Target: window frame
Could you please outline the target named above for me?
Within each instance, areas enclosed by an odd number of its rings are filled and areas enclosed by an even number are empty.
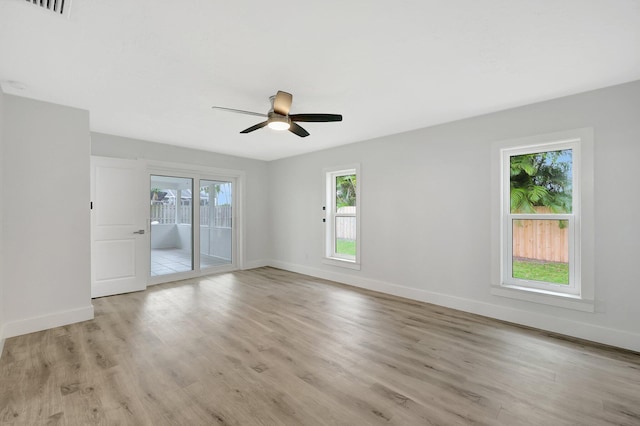
[[[501,149],[502,161],[502,233],[501,286],[518,287],[546,291],[552,293],[574,295],[580,296],[580,267],[581,263],[580,252],[575,248],[580,246],[580,233],[575,230],[580,228],[580,157],[581,159],[579,138],[566,141],[550,142],[510,148]],[[571,213],[558,214],[554,213],[536,213],[532,214],[512,213],[510,202],[511,195],[510,190],[511,177],[510,173],[511,157],[521,155],[566,150],[572,149],[572,209]],[[568,248],[569,284],[565,285],[518,278],[513,277],[513,223],[517,220],[566,220],[568,224]]]
[[[360,220],[361,204],[361,176],[359,164],[351,164],[343,166],[323,169],[323,176],[325,199],[325,203],[323,207],[325,215],[324,220],[325,240],[323,263],[331,265],[360,270],[360,238],[361,234],[360,230],[361,218]],[[336,220],[341,217],[353,217],[356,221],[356,253],[354,257],[336,253]],[[356,176],[356,213],[338,213],[336,202],[336,177],[354,175]]]
[[[545,134],[495,141],[491,145],[491,213],[490,217],[491,229],[491,272],[490,293],[495,296],[586,312],[595,312],[595,274],[594,265],[595,261],[594,172],[594,129],[586,127]],[[507,230],[505,226],[505,203],[510,201],[509,197],[505,198],[504,193],[509,192],[510,180],[505,186],[505,170],[503,150],[529,149],[536,146],[540,152],[543,146],[557,146],[567,142],[577,143],[580,158],[573,158],[574,168],[578,173],[572,178],[579,187],[572,190],[574,201],[573,212],[580,215],[573,223],[574,252],[569,255],[579,255],[579,262],[574,271],[574,281],[579,288],[573,293],[565,293],[542,288],[505,283],[503,266],[506,253],[510,254],[505,243]]]

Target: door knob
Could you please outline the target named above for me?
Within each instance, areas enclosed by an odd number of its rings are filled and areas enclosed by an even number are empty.
[[[144,234],[145,232],[145,230],[144,229],[140,229],[142,230],[134,231],[133,234]]]

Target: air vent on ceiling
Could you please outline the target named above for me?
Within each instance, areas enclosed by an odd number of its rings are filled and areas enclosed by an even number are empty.
[[[68,16],[68,9],[72,0],[26,0],[27,2],[44,8],[59,15]]]

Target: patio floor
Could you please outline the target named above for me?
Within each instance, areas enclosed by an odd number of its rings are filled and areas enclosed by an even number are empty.
[[[164,249],[151,249],[151,276],[157,276],[189,271],[192,270],[191,256],[191,252],[186,250],[173,248],[168,248]],[[230,264],[229,260],[207,256],[201,256],[201,269]]]

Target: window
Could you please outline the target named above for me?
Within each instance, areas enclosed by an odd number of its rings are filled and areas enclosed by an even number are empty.
[[[575,177],[578,171],[579,145],[575,142],[562,142],[528,147],[503,150],[503,232],[505,249],[502,264],[504,284],[544,290],[556,293],[579,294],[579,251],[575,248],[580,239],[576,234],[576,223],[579,219],[579,185]]]
[[[359,269],[359,199],[360,187],[358,166],[347,167],[325,171],[326,203],[324,207],[326,212],[325,217],[325,263]]]
[[[494,264],[492,294],[585,311],[593,311],[594,284],[593,280],[593,138],[591,129],[578,129],[572,131],[499,142],[493,145],[495,155],[493,163],[495,197],[494,201],[495,235],[492,249]]]

